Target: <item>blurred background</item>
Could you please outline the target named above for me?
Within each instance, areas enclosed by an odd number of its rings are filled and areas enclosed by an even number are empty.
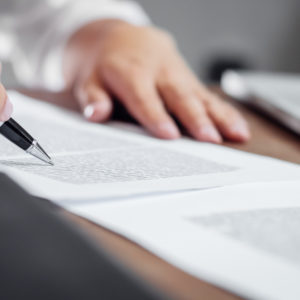
[[[218,81],[223,70],[229,68],[244,68],[258,70],[294,72],[300,72],[300,0],[294,0],[164,0],[137,0],[144,8],[155,24],[168,30],[174,34],[181,50],[192,68],[204,81]],[[5,76],[3,80],[9,86],[14,85],[14,77],[9,67],[5,65]]]
[[[154,23],[171,31],[177,38],[179,46],[192,68],[205,80],[216,80],[225,67],[241,67],[274,71],[300,72],[300,0],[189,0],[185,1],[179,0],[138,0],[150,16]]]

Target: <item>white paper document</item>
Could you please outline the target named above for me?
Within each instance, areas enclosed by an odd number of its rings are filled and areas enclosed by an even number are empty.
[[[39,102],[11,91],[9,95],[15,106],[14,119],[33,135],[51,156],[54,162],[55,166],[48,166],[25,153],[9,142],[4,137],[0,136],[0,168],[9,174],[26,188],[30,192],[36,195],[56,200],[75,201],[97,200],[109,197],[115,197],[183,190],[201,189],[247,182],[254,182],[300,178],[300,167],[295,165],[264,157],[245,153],[220,146],[197,142],[184,139],[177,141],[164,141],[104,125],[92,124],[82,120],[80,116],[47,104]]]
[[[293,182],[254,184],[249,184],[219,188],[196,192],[189,192],[152,198],[141,198],[84,204],[70,204],[65,207],[73,212],[121,234],[172,264],[195,276],[217,285],[249,299],[300,300],[300,180]]]
[[[30,156],[0,136],[0,171],[8,174],[32,194],[54,200],[62,206],[76,213],[111,229],[131,239],[175,265],[194,275],[245,296],[260,299],[300,300],[300,198],[300,167],[297,165],[220,146],[183,139],[175,141],[158,140],[138,131],[127,130],[125,126],[92,124],[85,121],[79,115],[31,99],[14,92],[8,92],[15,108],[13,118],[32,134],[53,159],[54,166],[47,165]]]

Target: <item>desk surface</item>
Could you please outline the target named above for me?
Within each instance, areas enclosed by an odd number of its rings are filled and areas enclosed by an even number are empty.
[[[76,216],[66,213],[68,217],[86,231],[95,241],[99,241],[110,253],[118,258],[127,266],[148,282],[175,299],[202,299],[211,300],[215,299],[222,300],[231,300],[240,298],[228,292],[189,275],[167,263],[140,247],[126,239],[99,226]],[[274,121],[259,113],[250,108],[234,103],[244,115],[249,122],[252,133],[252,137],[251,141],[245,144],[237,144],[226,142],[224,145],[237,149],[253,153],[265,155],[297,163],[300,163],[300,137],[289,131]],[[65,107],[74,108],[70,102],[68,95],[59,94],[54,96],[49,94],[37,92],[25,92],[26,94],[65,106]],[[232,102],[229,98],[228,101]]]

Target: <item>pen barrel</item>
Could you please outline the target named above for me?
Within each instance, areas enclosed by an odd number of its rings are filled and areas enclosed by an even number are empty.
[[[0,133],[9,140],[16,145],[26,151],[32,144],[34,140],[31,136],[31,135],[26,132],[20,125],[11,118],[7,121],[2,124],[0,128]]]

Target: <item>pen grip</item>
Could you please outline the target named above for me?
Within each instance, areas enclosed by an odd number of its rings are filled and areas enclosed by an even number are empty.
[[[0,133],[16,145],[26,151],[32,144],[34,140],[28,132],[27,132],[15,121],[11,118],[8,121],[4,122],[0,128]]]

